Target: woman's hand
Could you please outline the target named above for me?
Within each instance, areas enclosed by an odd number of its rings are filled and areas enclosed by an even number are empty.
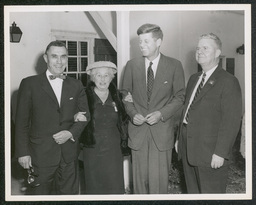
[[[74,122],[85,121],[87,121],[86,115],[85,117],[86,112],[79,112],[75,114],[74,117]]]
[[[133,100],[132,96],[130,92],[127,92],[129,93],[125,96],[124,101],[129,102],[133,102]]]

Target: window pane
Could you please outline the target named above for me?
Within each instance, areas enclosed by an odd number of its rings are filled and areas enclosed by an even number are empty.
[[[86,71],[86,68],[88,64],[88,58],[81,58],[81,71]]]
[[[75,71],[77,71],[77,58],[68,58],[68,72]]]
[[[70,56],[74,56],[77,55],[77,42],[73,41],[68,41],[68,53]]]
[[[77,79],[77,74],[67,74],[67,76]]]
[[[87,50],[88,45],[87,47],[87,42],[81,42],[81,55],[84,55],[82,56],[86,55],[87,57],[88,51],[87,53],[88,48]]]

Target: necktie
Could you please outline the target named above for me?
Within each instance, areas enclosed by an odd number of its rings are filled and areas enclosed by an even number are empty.
[[[185,118],[187,123],[188,122],[189,116],[189,112],[191,107],[198,95],[202,89],[203,88],[206,75],[205,71],[204,73],[203,71],[203,75],[200,83],[198,87],[197,88],[195,95],[192,102],[191,103],[186,116]]]
[[[60,75],[49,75],[50,80],[53,80],[57,78],[64,79],[62,80],[66,79],[66,76],[62,74],[58,74]]]
[[[148,102],[150,101],[150,97],[152,92],[154,81],[154,74],[152,68],[152,64],[153,64],[151,61],[147,71],[147,92]]]

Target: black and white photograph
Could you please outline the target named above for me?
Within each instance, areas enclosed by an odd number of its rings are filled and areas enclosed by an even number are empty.
[[[252,200],[252,113],[251,4],[213,4],[177,5],[173,4],[135,5],[72,5],[4,6],[4,69],[5,137],[5,201],[99,201],[172,200]]]

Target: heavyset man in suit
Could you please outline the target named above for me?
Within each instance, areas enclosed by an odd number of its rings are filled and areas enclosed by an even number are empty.
[[[122,84],[122,88],[130,92],[132,96],[132,100],[125,101],[127,112],[132,119],[128,127],[129,135],[128,145],[132,150],[133,184],[135,194],[164,194],[168,193],[168,179],[172,153],[172,149],[174,145],[174,114],[182,107],[184,100],[184,89],[185,85],[184,80],[184,73],[180,61],[161,54],[159,50],[163,39],[163,33],[159,26],[152,24],[143,24],[137,31],[139,38],[139,44],[143,57],[138,57],[127,62],[124,72]],[[149,70],[153,71],[153,81],[149,74]]]
[[[182,159],[185,178],[188,193],[225,193],[228,173],[228,166],[232,152],[232,148],[240,126],[242,111],[241,89],[238,81],[234,76],[223,70],[219,63],[222,45],[220,39],[215,35],[211,33],[200,36],[196,51],[196,60],[202,66],[202,71],[191,76],[188,82],[186,92],[186,96],[184,108],[181,118],[180,133],[178,144],[178,156]]]
[[[44,59],[47,64],[47,71],[41,74],[23,79],[20,85],[18,99],[16,118],[16,155],[20,164],[24,169],[29,169],[32,165],[37,176],[35,183],[40,185],[32,189],[34,194],[53,194],[52,190],[55,190],[54,194],[78,194],[79,188],[77,169],[77,160],[79,149],[79,136],[88,122],[74,122],[74,115],[80,111],[86,112],[86,117],[89,122],[90,118],[86,95],[82,83],[75,79],[62,75],[68,63],[68,53],[64,43],[57,41],[53,41],[47,47],[44,55]],[[53,188],[53,183],[57,186]]]

